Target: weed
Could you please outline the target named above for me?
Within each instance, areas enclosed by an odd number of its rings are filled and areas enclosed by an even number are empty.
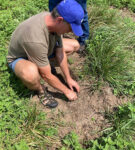
[[[90,25],[90,30],[92,35],[94,29],[95,31],[97,27],[102,26],[106,26],[104,25],[111,26],[119,26],[121,24],[122,20],[119,16],[119,14],[117,10],[115,9],[111,9],[107,6],[106,5],[101,7],[97,6],[93,6],[93,5],[89,7],[88,10],[88,14]]]
[[[83,150],[78,140],[78,136],[73,132],[71,132],[71,133],[65,136],[62,141],[64,142],[62,143],[66,146],[62,147],[62,149],[60,150],[64,150],[65,148],[65,150],[71,148],[69,149],[76,150]]]

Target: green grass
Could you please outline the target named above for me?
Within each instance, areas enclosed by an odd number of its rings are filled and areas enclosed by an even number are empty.
[[[72,132],[68,134],[62,139],[63,147],[62,146],[61,150],[66,150],[70,149],[77,150],[83,150],[83,149],[80,143],[79,143],[77,134],[73,132]]]
[[[91,7],[90,10],[89,14],[91,34],[90,38],[87,43],[87,59],[85,67],[85,72],[95,77],[99,82],[102,81],[108,82],[113,89],[114,93],[117,95],[129,95],[134,96],[135,92],[135,70],[134,66],[135,50],[135,46],[134,42],[135,38],[135,24],[132,20],[128,19],[123,19],[121,18],[116,10],[110,9],[107,7],[102,7],[102,8],[95,6],[97,7]]]
[[[32,107],[29,103],[29,99],[32,93],[25,87],[23,85],[20,80],[16,78],[14,74],[8,69],[6,59],[8,44],[12,33],[18,24],[29,17],[42,11],[48,9],[48,1],[35,1],[27,0],[29,1],[21,0],[14,1],[4,0],[6,1],[1,0],[0,3],[0,40],[1,38],[0,47],[0,104],[0,150],[10,150],[8,149],[16,150],[41,149],[45,149],[45,147],[51,146],[53,142],[57,144],[59,141],[57,137],[56,138],[57,132],[57,122],[50,121],[52,120],[47,121],[46,116],[43,112],[39,112],[36,108],[36,106]]]
[[[79,136],[72,132],[64,137],[63,139],[59,139],[58,134],[58,129],[61,124],[60,120],[56,118],[56,120],[48,120],[45,114],[37,109],[37,105],[31,106],[29,103],[29,98],[32,93],[22,85],[22,84],[8,68],[6,65],[6,58],[9,41],[12,33],[18,24],[29,17],[42,11],[48,9],[48,1],[37,0],[21,0],[13,1],[5,0],[6,1],[0,0],[0,40],[1,38],[0,47],[0,119],[0,150],[21,150],[44,149],[51,148],[52,144],[56,148],[63,150],[67,150],[71,149],[78,150],[86,149],[101,150],[115,149],[124,150],[134,150],[135,148],[134,142],[135,132],[135,103],[130,103],[121,107],[114,113],[107,112],[105,114],[112,125],[111,127],[103,131],[103,136],[92,141],[86,141],[83,145],[79,143],[78,137]],[[91,3],[89,16],[91,36],[88,42],[87,50],[88,54],[87,61],[85,65],[85,72],[91,77],[96,78],[97,83],[94,85],[99,85],[103,81],[108,82],[113,89],[115,94],[127,95],[134,96],[135,94],[135,73],[134,69],[135,37],[134,30],[135,32],[135,24],[131,19],[127,18],[123,19],[119,17],[117,10],[109,9],[107,1],[101,0],[92,1],[88,0],[88,4]],[[133,9],[134,8],[133,1],[118,1],[110,1],[110,4],[119,8],[126,7]],[[69,59],[69,63],[73,64],[73,61]]]
[[[117,8],[126,8],[134,12],[135,12],[135,1],[133,0],[88,0],[87,3],[91,5],[104,6],[104,5],[113,6]]]

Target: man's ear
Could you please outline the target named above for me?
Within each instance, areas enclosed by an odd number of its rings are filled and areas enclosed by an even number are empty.
[[[60,16],[56,18],[57,23],[62,23],[64,19],[62,19],[64,18]]]

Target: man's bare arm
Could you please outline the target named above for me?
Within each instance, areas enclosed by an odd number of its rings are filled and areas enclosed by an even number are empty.
[[[64,74],[66,78],[67,83],[72,91],[74,86],[75,87],[78,93],[79,91],[80,93],[80,88],[76,81],[75,81],[71,78],[70,73],[68,68],[67,57],[63,49],[64,48],[60,48],[56,50],[56,58],[60,66],[62,71]]]
[[[39,71],[41,76],[48,84],[57,89],[63,93],[64,93],[66,97],[70,100],[76,100],[77,98],[77,97],[76,93],[69,89],[55,76],[51,73],[51,69],[50,65],[48,65],[44,67],[39,67]]]

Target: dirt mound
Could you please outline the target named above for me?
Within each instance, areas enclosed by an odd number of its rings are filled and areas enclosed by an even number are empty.
[[[78,96],[78,100],[70,102],[66,102],[64,95],[51,87],[47,85],[49,90],[59,103],[58,107],[55,109],[51,110],[44,107],[40,104],[39,103],[37,96],[33,97],[32,100],[37,102],[40,109],[48,114],[48,118],[55,119],[59,117],[60,121],[64,122],[63,126],[59,128],[59,136],[61,137],[65,136],[69,132],[73,131],[79,135],[80,139],[93,139],[99,136],[100,135],[100,131],[109,126],[109,124],[105,118],[104,117],[104,113],[107,111],[114,110],[111,108],[113,108],[126,102],[128,100],[124,99],[119,99],[115,96],[113,94],[110,88],[106,86],[100,92],[96,92],[93,94],[91,93],[88,85],[89,85],[88,81],[79,81],[80,86],[81,90]],[[84,61],[83,57],[80,58],[78,54],[74,54],[70,59],[74,58],[73,59],[74,61],[70,66],[70,68],[76,72],[76,70],[81,68]],[[57,67],[57,72],[61,73],[59,69]],[[76,76],[74,73],[74,77]]]

